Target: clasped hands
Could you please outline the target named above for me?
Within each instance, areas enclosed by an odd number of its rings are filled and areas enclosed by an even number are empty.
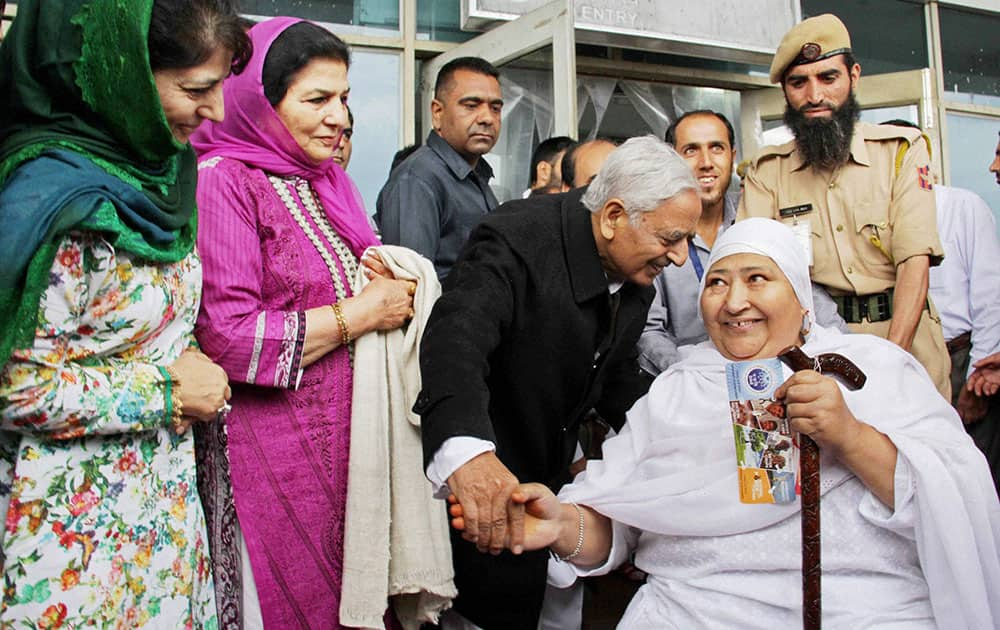
[[[462,532],[462,539],[475,543],[480,552],[498,555],[505,549],[521,555],[522,551],[547,547],[554,530],[544,526],[559,509],[559,502],[549,489],[540,484],[520,484],[517,479],[500,461],[491,450],[474,457],[454,472],[448,479],[448,485],[452,493],[448,498],[452,527]]]
[[[1000,353],[994,353],[972,364],[975,369],[960,392],[957,404],[958,412],[965,424],[971,424],[983,418],[987,413],[989,404],[988,398],[997,394],[1000,389]]]
[[[377,295],[376,300],[380,311],[386,315],[382,318],[386,321],[375,327],[380,330],[391,330],[399,327],[414,316],[413,301],[418,284],[416,280],[404,279],[397,279],[392,271],[382,260],[377,251],[369,250],[361,259],[365,274],[369,281],[369,285],[362,290],[361,295]]]
[[[182,434],[195,422],[210,422],[219,418],[222,410],[227,405],[232,393],[225,371],[199,350],[191,348],[184,351],[181,355],[170,367],[179,380],[175,384],[183,415],[174,425],[175,433]]]

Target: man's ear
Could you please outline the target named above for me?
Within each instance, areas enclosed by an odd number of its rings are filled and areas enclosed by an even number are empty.
[[[861,74],[861,65],[856,62],[850,70],[851,84],[852,88],[856,86]]]
[[[606,240],[611,241],[614,237],[617,230],[623,221],[628,221],[628,217],[623,204],[620,199],[615,198],[607,200],[599,213],[601,234]]]
[[[435,98],[432,100],[431,104],[432,126],[435,131],[440,131],[440,121],[444,106],[440,101]]]
[[[541,161],[536,165],[535,182],[535,186],[539,188],[547,186],[551,180],[552,166],[549,162]]]

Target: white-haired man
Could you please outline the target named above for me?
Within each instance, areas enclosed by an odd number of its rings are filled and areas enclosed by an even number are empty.
[[[568,480],[568,469],[577,441],[577,425],[591,407],[620,428],[626,411],[648,386],[636,363],[635,344],[643,328],[653,291],[650,285],[665,265],[683,264],[701,209],[696,183],[685,161],[663,142],[650,136],[632,139],[613,151],[590,186],[564,195],[540,196],[509,202],[479,224],[445,282],[443,294],[432,312],[421,346],[422,391],[413,410],[422,415],[422,432],[428,477],[443,493],[452,492],[463,506],[466,534],[453,533],[452,544],[459,594],[455,610],[480,627],[534,628],[541,608],[548,553],[533,552],[516,555],[503,551],[508,535],[514,548],[522,536],[523,508],[513,507],[509,497],[519,481],[538,481],[557,489]]]

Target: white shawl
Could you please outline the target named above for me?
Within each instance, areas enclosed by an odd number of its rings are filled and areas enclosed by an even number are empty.
[[[398,618],[406,630],[419,628],[421,622],[437,622],[439,613],[449,608],[456,594],[446,514],[424,475],[419,415],[410,411],[421,388],[418,360],[420,339],[433,305],[441,291],[432,263],[409,249],[386,245],[374,248],[397,278],[418,280],[413,319],[401,329],[364,335],[355,341],[352,415],[340,619],[342,625],[366,628],[382,628],[387,599],[391,597]],[[367,282],[361,266],[351,288],[357,296]]]
[[[915,542],[939,628],[1000,628],[1000,508],[985,459],[962,428],[958,415],[937,392],[920,363],[892,343],[869,335],[844,335],[815,325],[803,350],[811,356],[834,351],[851,358],[868,376],[868,383],[856,393],[842,389],[847,404],[856,417],[886,434],[894,443],[912,482],[903,487],[898,476],[893,517],[874,524],[886,527]],[[634,405],[622,433],[604,444],[604,461],[591,461],[581,479],[561,491],[560,500],[584,503],[620,523],[658,534],[681,536],[725,536],[764,528],[797,512],[800,505],[752,505],[740,503],[725,374],[726,361],[709,341],[695,347],[689,356],[658,377],[647,395]],[[820,467],[824,494],[852,474],[826,456]],[[823,512],[823,527],[836,527],[837,514]],[[871,505],[858,505],[863,515],[872,514]],[[869,491],[863,503],[878,502]]]

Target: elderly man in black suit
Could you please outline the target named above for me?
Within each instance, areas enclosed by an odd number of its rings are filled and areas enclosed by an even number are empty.
[[[423,337],[420,360],[424,387],[413,410],[421,414],[426,473],[442,497],[453,492],[464,509],[465,531],[451,536],[459,597],[455,605],[465,627],[534,629],[542,603],[548,553],[503,551],[507,538],[516,550],[523,535],[523,509],[510,499],[518,482],[538,481],[556,490],[568,479],[568,467],[575,449],[578,423],[591,407],[619,428],[629,407],[649,386],[637,367],[635,349],[653,294],[652,281],[667,264],[683,264],[701,209],[696,183],[686,162],[661,140],[650,136],[632,139],[614,150],[588,189],[509,202],[478,224],[444,285],[444,292],[434,308]]]

